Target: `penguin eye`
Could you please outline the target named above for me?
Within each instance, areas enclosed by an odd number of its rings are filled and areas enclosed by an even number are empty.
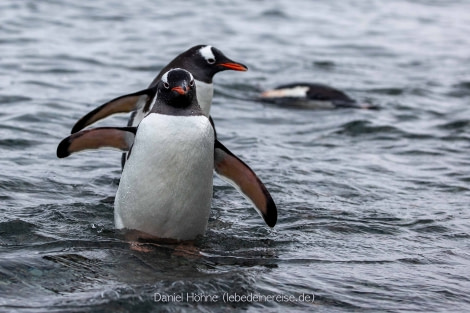
[[[207,62],[210,64],[214,64],[215,63],[215,59],[214,58],[211,58],[207,59]]]
[[[163,83],[164,88],[169,89],[170,85],[169,87],[169,84],[166,82]]]
[[[192,88],[193,87],[195,82],[193,81],[195,80],[191,80],[189,84]]]

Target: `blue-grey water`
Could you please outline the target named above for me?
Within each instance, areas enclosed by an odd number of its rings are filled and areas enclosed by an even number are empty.
[[[437,312],[470,312],[470,5],[469,1],[358,1],[314,1],[288,0],[167,2],[163,1],[66,1],[2,0],[0,6],[0,312]],[[90,151],[59,160],[54,154],[59,141],[66,136],[77,119],[98,105],[117,96],[145,88],[164,65],[183,50],[200,43],[215,45],[233,59],[248,65],[249,72],[224,72],[217,75],[212,113],[221,141],[251,166],[264,181],[279,207],[278,225],[271,231],[235,189],[216,178],[212,211],[206,236],[197,242],[199,257],[176,252],[171,246],[151,247],[149,252],[131,250],[122,233],[113,230],[113,201],[120,177],[120,153],[113,151]],[[380,110],[294,110],[242,99],[256,97],[257,91],[296,81],[309,81],[333,85],[361,102],[380,106]],[[128,116],[122,115],[97,124],[123,126]],[[155,296],[182,294],[183,301],[158,302]],[[186,298],[193,294],[204,294],[212,299]],[[265,298],[241,300],[251,295]],[[233,296],[228,304],[222,300],[227,296]]]

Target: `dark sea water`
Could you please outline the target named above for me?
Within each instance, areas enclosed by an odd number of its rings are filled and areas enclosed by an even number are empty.
[[[470,310],[470,1],[300,1],[208,1],[176,2],[154,1],[64,1],[2,0],[0,6],[0,312],[463,312]],[[171,246],[149,247],[149,252],[134,251],[113,225],[113,201],[120,177],[120,153],[113,151],[90,151],[59,161],[54,152],[79,117],[109,99],[145,88],[164,65],[183,50],[200,43],[211,44],[249,67],[249,72],[224,72],[217,75],[212,113],[221,141],[250,165],[264,181],[279,207],[278,225],[271,231],[235,189],[216,178],[213,207],[206,236],[197,242],[199,257],[180,254]],[[259,90],[297,81],[319,82],[340,88],[358,101],[379,106],[381,110],[296,110],[245,100],[256,96]],[[128,116],[117,116],[98,125],[124,126]],[[162,295],[183,295],[183,301],[156,302]],[[241,300],[251,295],[266,298]],[[222,301],[225,296],[233,297],[229,304]],[[204,293],[205,298],[186,298]]]

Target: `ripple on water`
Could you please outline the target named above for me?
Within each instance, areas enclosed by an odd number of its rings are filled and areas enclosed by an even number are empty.
[[[469,97],[470,95],[470,81],[463,81],[452,86],[452,89],[449,93],[448,91],[448,96],[454,97],[457,98],[462,98]]]
[[[37,241],[39,236],[38,236],[33,232],[37,229],[36,225],[19,219],[13,220],[0,222],[0,246],[15,245],[19,245],[24,244],[29,242],[33,242]]]

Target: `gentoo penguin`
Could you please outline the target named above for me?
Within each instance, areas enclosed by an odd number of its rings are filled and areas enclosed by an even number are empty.
[[[179,55],[160,71],[148,88],[155,87],[165,73],[174,68],[180,68],[188,70],[194,76],[197,89],[197,95],[198,101],[204,115],[209,116],[214,91],[213,84],[213,78],[216,73],[226,70],[246,71],[247,67],[226,57],[219,49],[208,45],[197,45],[184,52]],[[133,112],[128,122],[128,126],[137,126],[144,117],[152,108],[152,103],[147,101],[149,99],[138,94],[131,97],[128,96],[116,98],[104,104],[82,117],[73,127],[71,133],[77,132],[91,124],[108,116],[117,113]]]
[[[296,107],[310,109],[325,109],[350,108],[373,109],[373,106],[366,104],[359,104],[356,100],[352,99],[343,92],[327,85],[312,83],[293,83],[279,86],[272,90],[263,91],[257,100],[273,103],[285,107]]]
[[[181,69],[172,69],[162,75],[161,79],[153,87],[128,96],[130,98],[137,94],[153,105],[150,112],[137,127],[104,127],[80,131],[64,139],[57,148],[57,157],[63,158],[82,150],[109,147],[129,152],[126,165],[123,170],[115,200],[115,228],[136,230],[153,238],[183,241],[192,240],[205,233],[211,206],[213,183],[213,169],[224,179],[233,184],[247,199],[251,201],[268,226],[273,227],[277,220],[277,211],[275,203],[264,185],[252,170],[215,138],[214,129],[197,102],[197,89],[194,78],[188,71]],[[127,101],[123,95],[122,101]]]

